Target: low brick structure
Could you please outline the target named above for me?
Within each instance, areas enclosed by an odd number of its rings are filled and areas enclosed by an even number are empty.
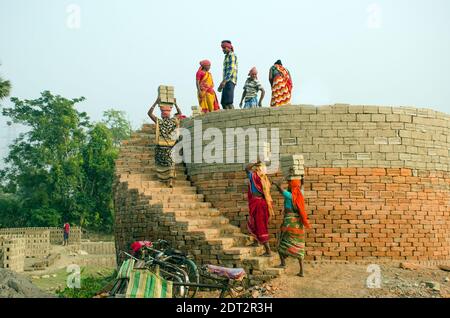
[[[0,268],[5,268],[17,272],[24,272],[25,248],[25,239],[20,237],[6,237],[2,236],[4,237],[0,237]]]

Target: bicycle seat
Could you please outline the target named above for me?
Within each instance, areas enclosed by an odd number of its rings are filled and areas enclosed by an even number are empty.
[[[214,274],[218,276],[223,277],[234,280],[241,280],[245,277],[246,273],[244,269],[242,268],[230,268],[213,265],[206,265],[206,268],[208,272]]]
[[[166,254],[171,255],[177,256],[181,256],[186,257],[187,255],[186,253],[180,250],[175,249],[171,249],[167,251]]]

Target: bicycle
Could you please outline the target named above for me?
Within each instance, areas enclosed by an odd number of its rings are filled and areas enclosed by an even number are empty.
[[[137,257],[124,252],[129,258],[133,258],[136,262],[135,268],[140,268],[159,273],[165,279],[171,281],[174,287],[173,297],[190,298],[194,298],[199,289],[216,290],[220,291],[219,298],[228,297],[235,297],[243,293],[248,288],[248,280],[244,269],[240,268],[229,268],[213,265],[204,265],[199,268],[193,260],[185,253],[175,249],[171,248],[168,242],[164,240],[157,240],[155,243],[151,242],[143,242],[135,252]]]

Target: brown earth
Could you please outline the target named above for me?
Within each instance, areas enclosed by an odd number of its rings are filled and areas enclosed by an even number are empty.
[[[438,266],[411,266],[412,270],[400,268],[399,263],[380,264],[381,272],[381,288],[367,288],[366,283],[367,279],[371,273],[367,272],[368,265],[349,263],[318,263],[312,262],[305,264],[304,277],[298,277],[298,264],[296,260],[289,259],[286,272],[279,277],[260,287],[255,288],[254,296],[263,297],[288,298],[396,298],[448,298],[450,294],[450,272],[439,269]]]

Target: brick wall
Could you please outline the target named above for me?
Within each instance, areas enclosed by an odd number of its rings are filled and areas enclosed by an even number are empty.
[[[279,128],[281,154],[302,154],[305,159],[306,176],[305,193],[313,229],[307,236],[307,258],[312,259],[355,260],[385,259],[434,260],[448,260],[450,256],[450,132],[450,116],[433,110],[404,107],[389,107],[340,105],[317,107],[304,105],[283,107],[276,109],[267,108],[221,112],[195,117],[202,120],[202,131],[211,128],[219,128],[224,134],[227,128]],[[243,163],[231,164],[189,163],[187,167],[191,179],[205,197],[210,202],[245,232],[248,212],[246,197],[247,182],[243,169]],[[275,246],[282,218],[281,212],[282,204],[281,197],[273,191],[277,214],[270,224],[271,242]],[[195,123],[190,118],[182,125],[193,133]],[[192,142],[192,151],[198,151],[198,146]],[[204,141],[204,147],[211,141]]]
[[[25,250],[25,239],[18,237],[8,237],[0,236],[0,268],[5,268],[17,272],[23,272],[24,268]]]
[[[0,229],[0,236],[12,238],[24,238],[26,246],[25,253],[25,257],[41,258],[46,257],[50,252],[50,244],[62,244],[63,238],[63,230],[55,227],[37,227],[33,228],[6,228]],[[77,227],[72,227],[69,239],[70,244],[75,248],[73,249],[78,251],[81,240],[81,228]]]

